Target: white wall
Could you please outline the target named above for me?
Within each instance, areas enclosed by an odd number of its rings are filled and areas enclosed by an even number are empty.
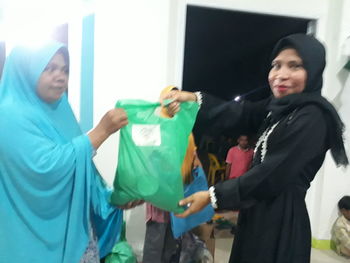
[[[117,99],[130,98],[138,98],[156,100],[161,89],[169,84],[181,85],[183,56],[186,4],[192,4],[243,11],[310,18],[317,19],[317,37],[326,43],[328,54],[328,62],[325,74],[324,94],[337,105],[344,120],[350,128],[349,118],[350,112],[349,105],[345,101],[350,95],[349,77],[346,89],[344,81],[347,75],[343,73],[339,73],[345,59],[340,52],[345,36],[350,35],[349,16],[350,9],[349,0],[311,0],[307,1],[295,0],[196,0],[130,0],[126,1],[104,1],[96,7],[95,50],[94,117],[95,124],[107,110],[113,107]],[[330,227],[336,216],[336,202],[343,195],[349,192],[350,182],[349,173],[334,167],[331,158],[327,158],[324,166],[313,183],[306,200],[309,209],[312,224],[313,236],[318,239],[329,239]],[[113,136],[100,149],[95,161],[99,169],[108,181],[112,182],[116,166],[117,154],[117,136]],[[142,207],[132,224],[138,227],[143,224]],[[129,233],[128,237],[132,239],[136,236],[143,236],[139,229],[134,233]],[[349,131],[347,137],[350,142]],[[137,249],[141,249],[140,243]]]
[[[114,107],[117,100],[122,99],[141,99],[157,101],[161,89],[169,83],[166,79],[167,73],[168,32],[169,2],[162,0],[129,0],[127,1],[106,1],[96,9],[95,44],[95,68],[94,97],[94,119],[95,125],[106,111]],[[115,171],[117,144],[117,139],[114,135],[99,150],[96,162],[100,170],[111,183]]]
[[[127,1],[106,1],[96,9],[95,42],[95,68],[94,97],[94,119],[95,125],[106,111],[114,107],[117,100],[122,99],[141,99],[153,101],[157,101],[161,90],[168,84],[167,73],[168,42],[170,2],[165,0],[129,0]],[[139,259],[142,251],[145,227],[145,212],[143,206],[125,213],[125,217],[127,221],[127,237]],[[118,134],[108,139],[100,148],[95,159],[96,164],[100,171],[107,180],[112,183],[116,167],[118,144]]]
[[[350,131],[350,106],[348,102],[350,93],[350,83],[349,72],[342,69],[347,59],[343,52],[343,47],[347,36],[350,36],[350,15],[349,17],[350,4],[349,0],[343,1],[329,1],[328,9],[328,14],[325,20],[324,39],[327,49],[327,65],[325,75],[324,90],[323,94],[337,107],[342,118],[345,124],[348,128],[345,135],[347,152],[349,153]],[[344,195],[350,195],[350,186],[349,169],[336,168],[330,154],[328,154],[324,164],[323,171],[319,173],[311,188],[307,197],[307,202],[311,219],[313,235],[316,239],[320,239],[329,240],[332,225],[338,215],[337,202]]]

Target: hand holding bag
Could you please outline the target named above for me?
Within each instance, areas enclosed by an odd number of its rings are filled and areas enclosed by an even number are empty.
[[[186,232],[199,225],[206,222],[211,220],[214,215],[214,210],[210,203],[209,205],[199,212],[191,215],[186,218],[180,218],[176,217],[173,212],[170,214],[171,218],[171,224],[174,237],[177,238]],[[206,177],[202,167],[197,167],[192,171],[193,181],[184,187],[184,196],[187,197],[197,192],[202,191],[208,191],[208,186]]]
[[[129,124],[120,130],[120,140],[117,170],[114,182],[114,191],[111,197],[112,204],[117,205],[122,205],[128,202],[136,200],[144,200],[163,210],[179,213],[183,212],[183,208],[177,204],[183,197],[183,187],[181,175],[181,168],[188,144],[188,138],[194,124],[198,110],[198,104],[195,102],[185,102],[181,104],[181,110],[172,118],[165,118],[156,113],[161,104],[137,100],[120,100],[116,106],[125,110],[128,117]]]

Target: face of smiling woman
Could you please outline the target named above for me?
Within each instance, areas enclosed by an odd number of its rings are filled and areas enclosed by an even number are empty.
[[[54,102],[61,98],[62,95],[67,89],[69,73],[69,67],[66,62],[62,53],[56,53],[45,68],[40,77],[38,82],[37,91],[38,96],[44,101],[50,103]]]
[[[307,77],[307,73],[303,65],[303,61],[302,60],[295,49],[291,48],[288,48],[281,51],[273,61],[271,70],[270,70],[268,78],[270,87],[275,98],[281,98],[288,95],[296,93],[301,93],[305,88]]]

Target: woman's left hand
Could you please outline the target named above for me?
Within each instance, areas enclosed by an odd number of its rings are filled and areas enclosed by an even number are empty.
[[[187,204],[188,208],[183,213],[174,215],[180,218],[184,218],[194,213],[196,213],[200,211],[207,206],[210,202],[210,198],[209,191],[200,191],[180,201],[179,204],[181,206],[186,206]]]
[[[124,210],[130,209],[143,204],[146,201],[142,200],[134,200],[136,201],[132,201],[120,206],[117,207]]]

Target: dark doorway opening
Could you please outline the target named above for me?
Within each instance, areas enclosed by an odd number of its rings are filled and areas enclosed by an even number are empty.
[[[257,89],[258,91],[248,94],[245,99],[255,101],[269,96],[270,92],[267,84],[267,76],[269,69],[269,57],[274,45],[281,37],[294,33],[305,33],[310,31],[310,25],[314,25],[314,21],[309,19],[252,13],[187,5],[187,9],[183,77],[182,88],[191,91],[202,90],[227,100],[233,99],[236,95],[242,95]]]
[[[268,72],[270,68],[270,54],[277,41],[284,36],[294,33],[315,33],[315,21],[310,19],[242,12],[188,5],[187,8],[182,89],[189,91],[204,91],[226,100],[231,100],[240,94],[244,100],[255,101],[270,97],[270,91],[267,80]],[[215,136],[202,136],[206,131],[195,126],[194,133],[198,147],[198,153],[206,171],[208,167],[207,152],[213,153],[218,157],[219,161],[224,163],[227,150],[236,143],[237,136],[245,132],[239,131],[226,131]],[[248,134],[252,141],[252,147],[256,139],[254,134]]]

